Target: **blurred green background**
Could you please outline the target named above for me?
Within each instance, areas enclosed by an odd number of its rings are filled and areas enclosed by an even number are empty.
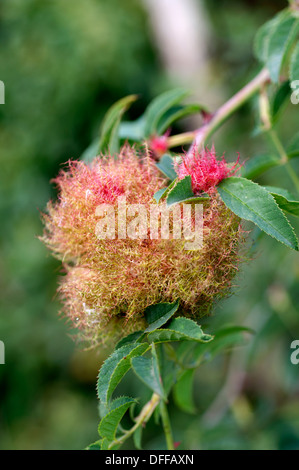
[[[5,343],[6,363],[0,366],[0,449],[82,449],[97,438],[98,413],[95,386],[98,370],[106,352],[83,351],[74,343],[65,320],[58,315],[60,305],[55,296],[60,267],[37,238],[43,232],[39,214],[55,193],[50,182],[65,161],[79,157],[97,134],[104,112],[119,98],[135,92],[141,97],[126,115],[134,120],[156,94],[176,86],[189,86],[192,99],[200,100],[212,109],[221,104],[251,78],[259,67],[252,55],[252,41],[257,28],[288,3],[284,1],[175,0],[165,16],[166,1],[159,2],[165,6],[158,14],[158,1],[118,0],[38,0],[0,0],[0,79],[5,83],[5,104],[0,106],[0,196],[1,239],[0,282],[1,296],[0,339]],[[299,367],[290,362],[291,340],[299,338],[299,274],[298,253],[291,252],[268,237],[253,232],[252,260],[241,269],[233,295],[215,307],[215,315],[204,322],[211,333],[218,324],[229,323],[252,326],[257,332],[247,346],[222,356],[203,366],[196,377],[195,399],[199,415],[186,415],[170,403],[170,414],[176,441],[181,441],[181,449],[299,449]],[[234,159],[238,150],[244,160],[267,149],[269,144],[262,135],[254,136],[254,102],[243,107],[213,138],[217,151]],[[182,45],[186,42],[183,68],[172,44],[171,24],[180,21],[182,4],[197,11],[189,28],[177,33]],[[298,107],[288,103],[277,126],[282,140],[287,143],[298,128]],[[144,448],[157,449],[164,446],[160,425],[151,422],[144,431]],[[119,388],[120,393],[146,398],[147,392],[131,374]],[[293,189],[284,171],[270,170],[260,181],[264,184],[279,185]],[[189,119],[179,124],[182,131],[198,121]],[[193,45],[198,53],[190,55]],[[125,448],[133,448],[132,441]]]

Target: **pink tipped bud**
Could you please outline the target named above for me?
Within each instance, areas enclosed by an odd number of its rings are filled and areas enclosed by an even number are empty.
[[[150,149],[153,153],[153,156],[158,159],[162,157],[162,155],[166,153],[168,149],[168,133],[165,134],[161,136],[154,136],[150,139],[149,144]]]

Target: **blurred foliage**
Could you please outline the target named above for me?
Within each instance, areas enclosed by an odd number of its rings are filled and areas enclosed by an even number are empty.
[[[6,347],[6,365],[0,365],[0,449],[80,449],[96,439],[98,416],[95,386],[98,369],[107,352],[94,353],[81,351],[69,336],[71,332],[63,319],[58,318],[59,303],[55,297],[59,267],[36,237],[43,231],[38,212],[55,193],[49,182],[66,160],[79,157],[97,134],[102,117],[114,101],[132,93],[141,95],[130,111],[132,118],[137,118],[166,77],[152,43],[147,16],[138,0],[90,0],[70,2],[27,0],[2,0],[0,6],[0,62],[1,78],[6,86],[6,104],[0,107],[0,137],[1,155],[0,190],[1,244],[0,273],[1,300],[0,337]],[[170,414],[176,441],[181,441],[181,448],[226,449],[299,449],[299,367],[290,363],[290,341],[299,338],[298,304],[299,280],[298,256],[255,230],[251,236],[253,240],[252,260],[244,266],[237,280],[234,295],[217,306],[214,316],[205,321],[204,330],[213,333],[213,325],[230,322],[249,326],[257,330],[254,339],[244,348],[220,357],[202,367],[196,379],[195,402],[199,415],[187,415],[170,404]],[[252,56],[252,39],[258,27],[287,4],[283,1],[233,1],[205,0],[212,40],[209,48],[213,87],[228,97],[254,75],[258,66]],[[240,151],[243,159],[264,151],[267,145],[262,134],[253,138],[255,103],[242,108],[213,138],[217,149],[225,149],[228,158]],[[289,103],[276,126],[282,139],[286,144],[298,128],[298,108]],[[145,428],[143,443],[145,448],[157,449],[164,444],[159,424],[153,421]],[[279,185],[293,190],[286,175],[272,168],[261,180],[261,184]],[[133,387],[141,387],[132,374],[120,387],[120,393],[136,395]],[[227,391],[232,403],[217,394]],[[146,397],[148,392],[145,388],[137,393]],[[126,448],[134,448],[130,441]]]
[[[61,163],[79,156],[97,133],[103,116],[112,102],[131,92],[140,94],[140,106],[148,101],[155,76],[158,72],[157,61],[146,31],[146,18],[138,1],[92,0],[70,2],[27,0],[7,0],[0,3],[0,28],[1,46],[0,61],[1,79],[6,85],[6,104],[0,108],[1,183],[0,206],[1,228],[1,249],[0,272],[1,300],[0,336],[6,347],[6,365],[0,368],[1,391],[0,432],[0,448],[82,448],[92,439],[98,418],[95,384],[100,358],[81,353],[69,337],[69,330],[64,320],[58,320],[59,303],[54,299],[59,273],[58,264],[49,255],[37,238],[42,232],[39,211],[44,209],[46,202],[55,195],[49,181],[58,173]],[[76,422],[81,424],[80,434],[76,430]]]

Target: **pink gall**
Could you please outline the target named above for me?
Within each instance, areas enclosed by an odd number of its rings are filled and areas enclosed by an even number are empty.
[[[164,135],[160,136],[152,136],[149,141],[149,147],[151,151],[154,158],[154,159],[158,160],[167,152],[168,148],[168,138],[169,132],[166,132]]]
[[[225,160],[223,155],[221,160],[217,159],[214,145],[210,150],[206,148],[201,151],[194,147],[191,154],[183,156],[181,162],[176,164],[175,168],[179,178],[181,179],[188,175],[191,175],[192,187],[194,194],[198,194],[202,192],[209,193],[215,192],[215,188],[223,179],[236,174],[240,167],[239,160],[239,155],[235,164],[231,168]]]
[[[64,273],[60,281],[59,292],[63,305],[63,313],[78,330],[80,338],[93,345],[105,342],[113,343],[128,333],[145,327],[144,310],[151,304],[162,302],[173,302],[180,298],[180,315],[196,318],[209,314],[214,303],[229,292],[240,261],[239,250],[243,237],[238,218],[220,201],[216,194],[211,194],[210,200],[204,204],[203,248],[193,251],[184,249],[184,240],[175,238],[140,239],[98,239],[95,231],[99,219],[95,210],[100,203],[112,204],[117,215],[119,196],[125,196],[129,204],[143,204],[147,209],[154,203],[153,195],[166,185],[153,160],[147,156],[138,155],[134,149],[125,146],[117,159],[110,157],[96,157],[90,166],[82,162],[70,162],[54,181],[58,189],[58,200],[47,205],[47,213],[43,216],[45,228],[42,240],[57,258],[63,262]]]

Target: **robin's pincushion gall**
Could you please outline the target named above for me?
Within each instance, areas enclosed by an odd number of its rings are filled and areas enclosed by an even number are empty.
[[[89,166],[81,161],[71,161],[54,181],[58,190],[57,202],[49,202],[44,216],[45,230],[42,239],[55,256],[63,262],[64,274],[60,279],[59,291],[64,306],[63,311],[80,333],[80,337],[93,345],[107,341],[112,342],[129,333],[145,327],[144,311],[146,307],[155,303],[180,301],[180,315],[185,315],[196,319],[209,313],[214,302],[228,293],[239,264],[239,248],[243,238],[238,219],[220,200],[215,189],[220,180],[230,175],[231,171],[224,160],[217,161],[214,151],[200,155],[195,152],[176,166],[179,179],[190,173],[194,193],[207,192],[211,198],[203,206],[203,247],[199,250],[185,250],[183,239],[172,239],[151,238],[133,239],[128,237],[99,239],[96,233],[96,228],[99,218],[95,209],[102,204],[113,205],[117,216],[119,196],[126,196],[126,204],[142,204],[147,208],[154,203],[153,195],[166,184],[153,160],[146,155],[139,155],[132,147],[124,146],[117,158],[97,156]]]

